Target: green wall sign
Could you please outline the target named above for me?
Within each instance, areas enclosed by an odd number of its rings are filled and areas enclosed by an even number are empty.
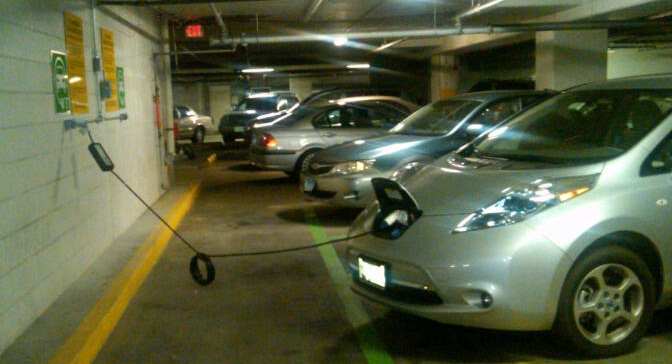
[[[54,99],[55,110],[57,114],[70,113],[70,95],[68,74],[67,67],[66,56],[63,52],[51,51],[51,63],[52,79]]]
[[[122,67],[116,67],[116,72],[117,92],[117,96],[119,109],[123,109],[126,108],[125,101],[125,90],[124,75],[124,71]]]

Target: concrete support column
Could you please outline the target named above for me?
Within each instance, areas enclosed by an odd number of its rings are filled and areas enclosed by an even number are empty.
[[[166,162],[168,156],[175,156],[176,150],[173,127],[173,102],[172,81],[169,56],[165,55],[163,56],[157,56],[154,65],[157,77],[155,95],[159,101],[159,109],[161,116],[161,129],[159,143],[159,157],[161,165],[161,186],[167,189],[174,183],[175,179],[173,165]],[[159,46],[162,53],[170,51],[170,37],[168,20],[162,16],[160,21],[161,43]]]
[[[310,95],[313,91],[312,86],[312,80],[308,78],[290,78],[289,83],[289,90],[295,93],[299,98],[299,99],[303,99]]]
[[[228,85],[213,85],[209,87],[210,110],[210,114],[213,119],[215,126],[218,126],[221,118],[224,114],[231,111],[234,105],[231,104],[232,98],[231,87]]]
[[[434,101],[438,99],[453,96],[458,93],[458,86],[459,76],[456,57],[453,55],[433,55],[430,60],[431,64],[431,82],[430,86],[431,90],[430,97],[430,101]]]
[[[560,90],[588,82],[607,80],[608,37],[607,30],[577,30],[575,31],[558,31],[538,32],[536,36],[536,89],[551,89]]]

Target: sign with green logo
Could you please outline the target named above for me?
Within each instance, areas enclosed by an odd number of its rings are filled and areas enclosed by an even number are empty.
[[[122,67],[116,67],[116,75],[117,89],[117,93],[118,105],[120,109],[122,109],[126,108],[125,101],[125,90],[124,75],[124,71]]]
[[[68,73],[67,69],[66,54],[52,50],[51,55],[51,63],[52,79],[54,99],[55,110],[57,114],[70,113],[70,95]]]

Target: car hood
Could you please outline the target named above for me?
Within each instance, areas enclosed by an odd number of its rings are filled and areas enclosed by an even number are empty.
[[[469,214],[488,206],[503,196],[503,190],[510,188],[518,188],[527,186],[534,181],[541,178],[547,179],[565,176],[599,173],[602,165],[594,165],[579,167],[562,167],[546,163],[502,161],[504,160],[461,158],[452,153],[427,166],[406,182],[405,186],[426,215],[457,214]]]
[[[370,159],[374,159],[378,160],[387,158],[392,159],[396,159],[406,156],[421,154],[432,154],[446,145],[444,137],[434,137],[393,134],[387,134],[385,135],[352,141],[330,147],[320,152],[316,157],[315,161],[322,163],[337,163],[351,160]]]

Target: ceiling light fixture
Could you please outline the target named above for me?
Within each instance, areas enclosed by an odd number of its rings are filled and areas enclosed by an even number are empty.
[[[350,69],[366,69],[370,68],[370,65],[367,63],[363,63],[365,64],[353,64],[347,65],[347,68]]]
[[[241,70],[244,73],[269,73],[274,71],[274,69],[272,68],[249,68]]]
[[[336,37],[333,39],[333,43],[334,45],[339,47],[345,45],[348,41],[349,40],[345,37]]]

